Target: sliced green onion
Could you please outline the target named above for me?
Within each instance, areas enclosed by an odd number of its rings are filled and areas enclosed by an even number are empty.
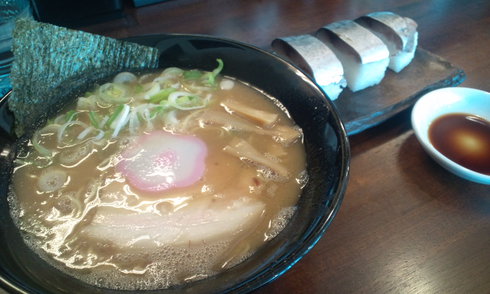
[[[162,73],[161,76],[170,76],[175,77],[181,75],[184,71],[182,69],[175,67],[168,67],[170,68],[166,68]]]
[[[143,122],[145,120],[141,113],[137,112],[137,117],[139,121]]]
[[[133,108],[129,116],[129,130],[131,134],[135,134],[140,125],[140,122],[138,117],[138,113],[136,109],[134,108]]]
[[[104,127],[108,121],[109,120],[109,116],[105,115],[100,122],[99,126],[101,130],[103,127],[104,129]]]
[[[65,123],[66,122],[65,120],[65,116],[67,115],[62,114],[60,115],[58,115],[52,122],[53,124],[57,124],[60,125]]]
[[[75,119],[78,114],[78,112],[74,110],[72,110],[68,111],[65,115],[65,121],[68,122],[69,122]]]
[[[77,137],[78,140],[82,140],[86,138],[88,134],[94,130],[95,129],[91,126],[89,126],[89,127],[83,130]]]
[[[67,129],[72,126],[77,125],[84,129],[88,128],[89,126],[86,124],[80,121],[74,120],[76,121],[70,121],[66,123],[61,126],[60,127],[57,134],[57,142],[60,146],[61,144],[64,136]]]
[[[150,113],[150,117],[153,119],[168,108],[164,107],[165,106],[157,106],[151,110]]]
[[[34,148],[41,156],[50,157],[53,155],[53,152],[50,150],[42,146],[39,141],[39,131],[36,131],[33,136],[32,139],[32,144]]]
[[[199,93],[212,91],[214,87],[213,85],[205,85],[202,83],[191,83],[185,85],[186,90],[190,92]]]
[[[178,91],[170,94],[168,100],[169,105],[175,108],[183,110],[190,110],[202,108],[206,106],[205,101],[200,97],[191,93],[183,91]]]
[[[94,131],[97,132],[97,135],[93,135],[91,138],[92,140],[96,140],[97,141],[104,137],[104,131],[97,129],[93,128],[95,127],[89,126],[81,132],[77,137],[78,140],[82,140],[86,139],[88,135]]]
[[[201,71],[193,69],[191,70],[184,71],[183,75],[185,79],[191,80],[195,80],[200,79],[203,75]]]
[[[175,102],[179,105],[184,107],[189,106],[195,105],[199,98],[198,97],[193,95],[188,95],[190,96],[181,96],[177,98]]]
[[[118,117],[110,126],[114,131],[111,138],[115,138],[127,123],[129,120],[129,116],[131,108],[128,104],[124,104],[119,116]]]
[[[144,87],[142,86],[144,85],[138,84],[136,85],[135,85],[134,89],[134,93],[140,93],[144,92]]]
[[[222,60],[218,58],[218,59],[215,60],[218,62],[218,66],[211,72],[206,73],[204,76],[207,79],[203,82],[209,85],[215,85],[216,79],[216,78],[220,72],[221,72],[224,67],[224,64]]]
[[[177,112],[176,110],[172,110],[165,115],[164,120],[166,126],[168,127],[172,127],[172,128],[176,126],[179,122],[179,121],[177,118]]]
[[[137,78],[133,73],[127,72],[121,72],[114,77],[113,82],[116,83],[120,84],[131,83],[137,80]]]
[[[77,104],[76,109],[79,110],[93,110],[97,108],[96,99],[95,101],[96,96],[92,95],[91,96],[85,97],[79,97],[77,100]]]
[[[103,139],[102,138],[104,137],[105,133],[105,132],[101,130],[97,130],[100,132],[92,139],[96,141]]]
[[[224,67],[224,63],[221,58],[220,60],[219,58],[215,60],[218,62],[218,66],[212,72],[212,78],[213,84],[215,79],[219,74],[220,74]]]
[[[142,92],[141,92],[134,96],[138,100],[149,100],[152,96],[157,94],[160,92],[161,88],[159,83],[151,82],[143,85],[142,84],[143,89]]]
[[[98,92],[98,97],[100,97],[101,98],[103,102],[114,104],[123,103],[125,103],[129,101],[131,97],[127,95],[127,93],[126,88],[121,84],[111,83],[107,83],[99,87]]]
[[[117,106],[114,113],[110,116],[106,124],[110,126],[118,116],[120,114],[124,107],[124,104],[121,104]]]
[[[100,128],[100,119],[95,111],[91,111],[88,113],[90,121],[93,126],[98,129]]]
[[[156,94],[150,97],[150,98],[149,102],[152,103],[157,104],[164,100],[167,100],[170,93],[174,92],[177,90],[174,88],[165,88]]]
[[[143,114],[142,112],[145,122],[146,120],[147,128],[152,129],[153,129],[153,124],[151,120],[151,115],[148,107],[143,109]]]

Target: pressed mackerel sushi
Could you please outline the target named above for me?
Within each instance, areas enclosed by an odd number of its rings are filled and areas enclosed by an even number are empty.
[[[276,52],[285,56],[302,69],[311,75],[322,88],[331,100],[336,100],[346,86],[346,81],[344,77],[344,71],[340,61],[331,49],[315,37],[311,35],[300,35],[275,39],[272,43],[272,47]]]
[[[411,62],[414,56],[418,41],[417,23],[409,18],[401,16],[391,12],[374,12],[354,20],[358,23],[368,29],[381,39],[385,43],[389,50],[390,54],[390,62],[388,67],[395,72],[399,72]]]
[[[380,38],[362,26],[351,20],[344,20],[327,25],[317,31],[316,36],[326,44],[336,55],[342,63],[348,87],[354,92],[379,84],[384,77],[386,69],[389,63],[389,51],[387,47]]]

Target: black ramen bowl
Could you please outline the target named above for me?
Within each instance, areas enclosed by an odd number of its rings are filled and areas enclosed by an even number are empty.
[[[309,181],[303,191],[295,214],[282,232],[275,238],[269,241],[248,259],[232,268],[215,276],[174,288],[163,290],[147,291],[151,293],[246,293],[274,280],[283,274],[297,262],[316,244],[332,221],[340,207],[348,180],[350,153],[347,136],[336,109],[322,90],[303,72],[282,59],[266,51],[238,42],[206,36],[182,35],[153,35],[127,39],[130,41],[158,48],[160,52],[160,67],[175,66],[185,68],[211,69],[215,67],[215,58],[221,58],[226,66],[223,73],[249,83],[281,101],[297,124],[303,129],[307,156],[307,165]],[[0,286],[7,291],[17,293],[120,293],[120,291],[98,288],[84,283],[63,273],[44,262],[25,245],[20,234],[10,217],[8,204],[6,199],[15,153],[16,139],[8,135],[12,130],[11,115],[6,108],[6,97],[0,103],[0,250]]]

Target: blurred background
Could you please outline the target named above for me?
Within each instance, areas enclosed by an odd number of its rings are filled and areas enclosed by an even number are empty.
[[[77,1],[55,0],[31,0],[33,8],[33,13],[35,18],[44,22],[48,22],[54,24],[74,28],[90,24],[93,24],[119,18],[123,16],[125,7],[139,7],[166,1],[170,0],[91,0]]]

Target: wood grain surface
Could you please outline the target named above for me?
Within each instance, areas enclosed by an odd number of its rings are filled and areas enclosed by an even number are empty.
[[[378,126],[351,137],[352,156],[350,181],[340,212],[320,242],[293,268],[273,282],[257,290],[256,293],[490,293],[490,187],[469,182],[450,174],[428,157],[416,139],[410,124],[410,108]],[[182,33],[205,34],[235,39],[268,49],[272,40],[277,37],[308,33],[330,22],[355,18],[369,12],[387,10],[412,18],[419,24],[420,46],[448,60],[465,71],[468,79],[460,86],[490,90],[490,1],[486,0],[363,0],[268,0],[212,0],[208,1],[188,0],[174,0],[135,9],[126,3],[124,18],[80,28],[86,31],[119,38],[144,34],[167,33]]]

